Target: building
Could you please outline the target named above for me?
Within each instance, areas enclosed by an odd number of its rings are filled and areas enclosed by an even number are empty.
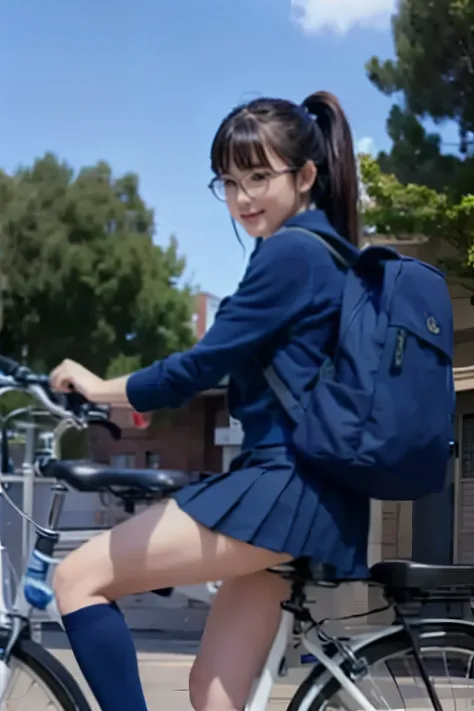
[[[232,448],[238,423],[231,423],[226,408],[226,389],[222,386],[201,394],[190,403],[179,410],[167,410],[155,414],[152,425],[145,429],[137,429],[134,425],[131,412],[124,409],[117,409],[112,416],[122,429],[121,441],[114,441],[104,430],[97,430],[91,433],[92,455],[97,462],[130,467],[157,467],[188,472],[200,471],[221,472],[235,452]],[[193,319],[196,338],[201,339],[212,324],[220,302],[219,298],[207,293],[199,293],[196,298],[196,309]],[[229,426],[234,434],[226,431]]]
[[[221,299],[218,297],[205,292],[201,292],[196,295],[196,306],[193,320],[195,327],[195,334],[198,339],[201,339],[212,325],[214,321]]]

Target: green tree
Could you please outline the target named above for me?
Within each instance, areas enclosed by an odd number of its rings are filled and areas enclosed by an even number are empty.
[[[444,259],[439,265],[452,277],[465,283],[471,288],[474,275],[474,195],[469,194],[456,201],[450,196],[422,185],[411,183],[404,185],[393,175],[383,173],[376,159],[369,156],[360,156],[360,171],[366,197],[364,201],[364,222],[379,233],[397,237],[429,236],[433,241],[439,239],[447,241],[453,248],[453,257]]]
[[[393,174],[403,183],[418,183],[448,194],[457,199],[471,191],[474,180],[473,130],[474,126],[474,0],[400,0],[392,21],[395,56],[394,60],[383,60],[373,56],[367,64],[367,72],[370,79],[378,89],[387,95],[396,97],[402,104],[393,106],[387,122],[387,130],[392,142],[390,153],[381,153],[378,157],[382,170]],[[421,121],[429,117],[438,123],[448,120],[456,123],[459,134],[458,151],[447,155],[438,134],[427,132]]]
[[[408,110],[395,105],[391,110],[387,123],[387,132],[392,142],[392,147],[389,153],[381,152],[378,156],[378,162],[383,172],[392,173],[403,183],[417,183],[439,191],[449,191],[456,195],[462,194],[467,186],[466,181],[472,186],[472,176],[473,168],[472,159],[461,160],[459,156],[443,154],[441,139],[438,134],[427,132],[419,119]]]
[[[8,278],[8,288],[4,300],[4,325],[2,335],[2,352],[21,358],[22,352],[36,368],[49,369],[66,356],[74,358],[101,374],[117,374],[130,366],[139,367],[192,344],[191,316],[193,305],[193,291],[189,285],[181,285],[186,261],[179,255],[176,239],[172,237],[165,249],[153,243],[154,219],[139,193],[138,177],[131,173],[115,179],[109,166],[104,161],[83,169],[76,175],[66,163],[59,162],[54,155],[47,154],[29,167],[19,169],[13,176],[0,173],[0,204],[3,269]]]
[[[398,103],[392,107],[387,123],[387,130],[392,142],[391,151],[378,154],[378,164],[365,158],[362,170],[365,174],[366,189],[372,198],[367,208],[366,221],[382,232],[397,235],[422,234],[433,239],[440,238],[452,244],[456,256],[442,264],[452,275],[462,280],[473,277],[474,258],[474,199],[472,195],[474,179],[474,0],[399,0],[392,22],[395,59],[387,60],[372,57],[366,67],[369,78],[378,89],[387,95],[396,97]],[[451,121],[458,126],[459,140],[455,154],[446,154],[439,135],[426,130],[422,122],[429,117],[436,123]]]
[[[364,202],[364,223],[369,226],[375,228],[378,234],[384,234],[396,237],[419,236],[425,235],[436,236],[443,231],[444,223],[444,215],[447,205],[446,195],[425,186],[412,183],[404,184],[398,180],[395,175],[382,172],[378,161],[370,156],[364,155],[359,157],[360,172],[366,198]]]
[[[432,117],[435,121],[452,120],[458,124],[461,152],[466,152],[471,144],[474,129],[474,0],[400,0],[392,24],[396,59],[384,61],[374,57],[367,64],[368,77],[384,94],[391,95],[402,92],[407,110],[419,117]]]

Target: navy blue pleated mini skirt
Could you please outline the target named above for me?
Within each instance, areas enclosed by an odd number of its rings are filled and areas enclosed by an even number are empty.
[[[268,550],[289,554],[296,558],[307,557],[318,562],[332,565],[341,579],[362,579],[368,576],[367,555],[370,509],[370,501],[333,486],[327,481],[319,478],[298,461],[288,445],[255,448],[241,453],[232,463],[229,472],[210,476],[177,492],[174,497],[178,505],[197,522],[217,532]]]

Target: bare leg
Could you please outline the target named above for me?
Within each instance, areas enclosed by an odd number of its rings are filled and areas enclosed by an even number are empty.
[[[58,567],[55,579],[55,591],[67,634],[76,658],[103,711],[147,711],[140,683],[133,641],[120,612],[111,602],[129,594],[159,588],[245,576],[289,560],[292,556],[267,551],[213,532],[200,525],[180,509],[173,500],[156,506],[93,539],[67,557]],[[242,678],[242,698],[247,692],[247,679],[252,673],[253,661]],[[237,697],[238,680],[234,682],[232,696]],[[269,645],[265,634],[260,650]],[[274,624],[268,636],[274,635]]]
[[[215,599],[203,636],[199,653],[190,675],[190,695],[193,708],[197,711],[241,711],[247,701],[254,681],[261,671],[277,630],[281,615],[280,602],[288,596],[289,583],[276,575],[265,571],[261,571],[225,581]]]
[[[180,509],[174,501],[170,500],[151,507],[147,511],[92,539],[68,556],[58,567],[55,579],[55,590],[60,611],[65,614],[85,606],[117,600],[126,595],[163,587],[200,583],[240,576],[255,572],[289,560],[291,556],[268,551],[216,533],[202,526]]]

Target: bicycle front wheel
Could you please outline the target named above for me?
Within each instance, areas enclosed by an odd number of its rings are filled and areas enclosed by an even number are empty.
[[[375,709],[382,711],[393,709],[422,708],[432,708],[429,696],[419,671],[410,642],[403,630],[394,627],[393,633],[366,643],[354,651],[356,658],[365,660],[369,668],[366,676],[355,684]],[[444,708],[455,710],[462,699],[468,705],[474,697],[474,624],[444,620],[423,623],[417,626],[422,657],[432,682]],[[353,708],[355,703],[349,699],[347,693],[322,665],[316,665],[299,687],[287,711],[331,711]],[[340,667],[347,672],[349,666],[344,662]]]
[[[6,682],[2,700],[0,702],[0,711],[92,711],[76,681],[60,662],[43,647],[29,639],[20,639],[15,646],[7,668],[0,671],[0,676],[5,670]]]

